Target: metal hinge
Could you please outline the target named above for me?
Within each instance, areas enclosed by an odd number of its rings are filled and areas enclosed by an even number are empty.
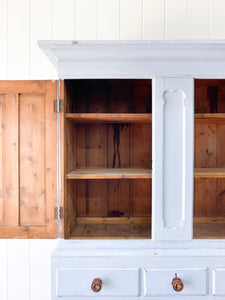
[[[63,107],[64,105],[63,100],[57,99],[55,100],[54,101],[54,112],[58,113],[63,112]]]
[[[63,219],[64,217],[64,209],[65,208],[61,207],[56,206],[55,208],[54,206],[54,219]]]

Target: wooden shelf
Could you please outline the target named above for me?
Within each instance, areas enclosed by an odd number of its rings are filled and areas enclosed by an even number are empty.
[[[109,224],[77,224],[70,237],[72,239],[128,239],[151,239],[151,224],[132,224],[134,223],[126,224]]]
[[[77,217],[76,219],[76,223],[79,224],[151,224],[151,217]]]
[[[77,123],[151,123],[152,119],[152,115],[149,113],[67,113],[66,116],[67,119],[70,119]]]
[[[195,168],[194,171],[194,178],[225,178],[225,168]]]
[[[89,168],[85,169],[75,169],[72,171],[66,174],[66,179],[148,179],[152,178],[152,170],[150,169],[134,168]]]
[[[225,223],[195,223],[193,229],[193,235],[195,239],[225,239]]]
[[[225,113],[199,113],[194,115],[195,121],[205,121],[203,120],[208,121],[225,121]]]

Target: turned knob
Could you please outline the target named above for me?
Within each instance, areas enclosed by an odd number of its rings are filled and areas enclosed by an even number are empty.
[[[93,292],[99,292],[101,290],[102,286],[102,280],[99,278],[95,278],[92,283],[91,288]]]
[[[177,292],[179,292],[183,290],[184,285],[181,279],[177,277],[177,273],[176,273],[174,278],[173,279],[171,283],[173,287],[173,289]]]

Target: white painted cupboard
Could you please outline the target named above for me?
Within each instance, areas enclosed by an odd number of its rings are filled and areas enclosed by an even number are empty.
[[[58,201],[59,213],[64,195],[64,226],[60,227],[63,238],[52,254],[52,299],[90,299],[94,297],[105,299],[163,299],[167,298],[218,299],[225,295],[223,287],[223,277],[225,265],[225,236],[223,200],[224,182],[224,112],[225,45],[223,41],[130,41],[124,42],[44,41],[38,43],[58,70],[59,79],[64,81],[64,112],[59,112],[62,104],[58,101],[58,171]]]

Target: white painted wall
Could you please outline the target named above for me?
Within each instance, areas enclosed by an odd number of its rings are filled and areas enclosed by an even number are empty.
[[[54,69],[47,60],[37,45],[37,40],[42,39],[108,39],[112,40],[119,39],[225,39],[225,0],[0,0],[0,80],[27,79],[56,79],[57,75]],[[0,300],[50,300],[50,254],[57,240],[0,240]]]

